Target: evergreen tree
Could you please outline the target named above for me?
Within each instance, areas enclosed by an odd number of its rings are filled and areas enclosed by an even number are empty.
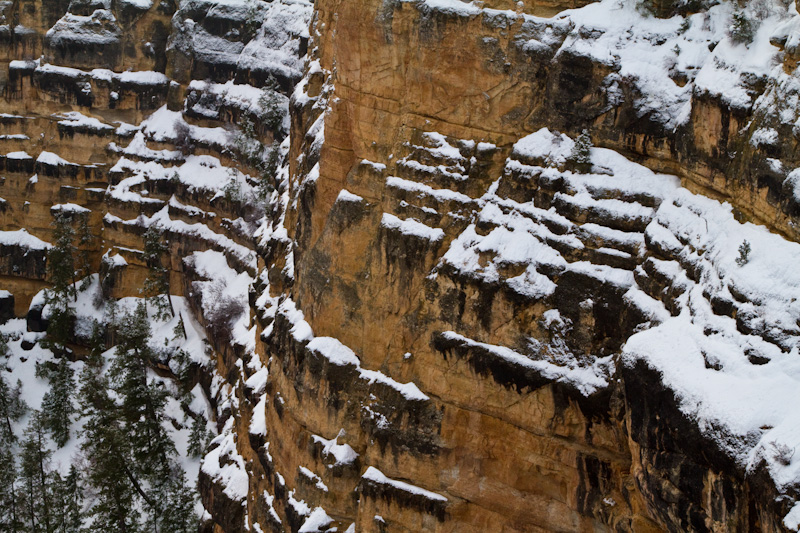
[[[80,287],[80,291],[85,291],[91,285],[91,279],[90,275],[92,271],[88,248],[91,244],[93,237],[89,223],[89,213],[83,213],[79,219],[77,235],[78,239],[78,244],[80,251],[79,255],[80,259],[79,276],[82,280]]]
[[[22,531],[23,526],[21,520],[20,512],[19,489],[17,481],[17,470],[15,452],[14,447],[3,442],[0,445],[0,464],[2,464],[2,468],[0,468],[0,531],[14,533]]]
[[[72,227],[70,218],[65,213],[56,213],[53,223],[53,246],[48,250],[47,259],[47,266],[48,274],[52,287],[45,292],[45,300],[50,310],[48,329],[48,342],[51,346],[62,349],[71,338],[74,316],[74,311],[70,306],[70,299],[77,300],[77,292],[75,288],[75,277],[76,273],[75,258],[76,249],[74,242],[75,233]]]
[[[273,77],[271,79],[273,86],[262,89],[262,94],[259,98],[258,102],[261,109],[261,120],[265,127],[277,137],[280,135],[284,114],[285,113],[281,105],[277,90],[278,88]]]
[[[81,448],[88,462],[86,482],[95,496],[93,506],[87,511],[92,523],[91,531],[114,531],[124,533],[136,533],[139,529],[138,495],[134,485],[135,479],[128,466],[132,461],[130,444],[124,430],[120,409],[109,394],[109,384],[102,372],[103,361],[99,350],[93,350],[80,377],[80,399],[81,413],[84,418],[84,440]]]
[[[4,334],[0,333],[0,357],[6,357],[9,355],[9,351],[6,337]],[[182,324],[182,319],[181,321],[181,326]]]
[[[733,43],[749,45],[753,41],[757,27],[744,11],[738,10],[733,15],[731,25],[729,28],[729,34]]]
[[[71,216],[60,212],[55,215],[52,224],[54,245],[48,250],[47,263],[48,273],[50,277],[54,292],[67,295],[76,298],[77,294],[75,287],[76,264],[75,257],[77,249],[74,243],[75,237],[75,232],[72,226]]]
[[[147,466],[155,459],[169,456],[171,445],[161,424],[167,397],[166,391],[162,387],[148,379],[147,371],[154,354],[149,344],[151,330],[144,304],[140,304],[132,314],[122,321],[117,331],[118,341],[115,360],[111,368],[111,376],[115,380],[114,389],[121,399],[121,408],[138,464],[144,472],[148,470]]]
[[[19,480],[22,490],[24,506],[23,520],[30,532],[53,532],[50,507],[52,487],[52,479],[50,463],[52,452],[46,447],[46,435],[41,412],[35,411],[31,417],[29,424],[25,432],[25,439],[21,448]]]
[[[207,445],[209,438],[209,433],[207,429],[205,419],[201,414],[194,417],[188,445],[187,453],[193,457],[200,457],[203,453]]]
[[[583,130],[576,140],[573,148],[567,160],[567,168],[576,172],[583,173],[587,173],[591,172],[592,168],[591,154],[592,144],[591,138],[587,130]]]
[[[179,533],[196,531],[197,525],[194,513],[194,493],[186,484],[184,472],[177,463],[177,453],[165,427],[164,409],[167,396],[165,389],[155,380],[148,378],[148,369],[155,355],[150,343],[151,331],[145,306],[142,302],[135,310],[119,320],[116,333],[117,343],[115,357],[107,376],[103,372],[103,346],[99,327],[95,328],[93,347],[80,378],[80,406],[85,419],[83,452],[88,462],[85,484],[94,495],[93,504],[87,511],[92,531]],[[73,505],[70,517],[80,516],[79,502]]]
[[[750,254],[752,250],[750,243],[746,240],[744,240],[738,249],[739,255],[735,260],[737,265],[741,267],[745,265],[749,262],[750,258]]]
[[[115,334],[117,325],[120,319],[119,312],[119,306],[118,301],[114,299],[109,299],[106,304],[103,321],[107,326],[109,332],[113,338]],[[104,348],[105,350],[105,339],[103,339]]]
[[[181,312],[178,313],[179,319],[177,325],[173,329],[174,340],[178,341],[182,338],[184,340],[188,339],[182,314]]]
[[[192,375],[191,371],[192,367],[191,361],[188,353],[182,349],[178,349],[173,351],[170,362],[170,367],[176,377],[178,386],[186,390],[191,388]]]
[[[25,414],[27,407],[25,403],[21,398],[21,382],[14,388],[10,387],[3,376],[0,376],[0,465],[3,465],[0,469],[0,531],[15,533],[23,531],[20,495],[19,487],[17,481],[17,471],[15,454],[17,438],[13,432],[13,423],[17,421]]]
[[[80,474],[73,463],[67,477],[61,477],[57,472],[53,472],[53,496],[52,505],[53,530],[57,533],[80,533],[82,529],[83,515],[82,509],[83,505],[83,497]]]
[[[196,526],[192,510],[193,498],[186,485],[183,471],[177,463],[175,446],[165,428],[164,409],[167,398],[167,391],[154,380],[148,379],[147,371],[154,354],[148,342],[152,334],[144,305],[140,304],[134,313],[121,322],[117,332],[118,340],[115,360],[111,368],[111,375],[114,380],[114,389],[120,399],[120,409],[127,439],[131,448],[133,473],[138,482],[137,490],[147,505],[149,512],[145,517],[148,528],[157,531],[186,531]]]
[[[75,407],[71,395],[74,385],[74,372],[66,358],[62,357],[55,370],[48,371],[51,389],[44,395],[42,407],[45,428],[51,433],[55,443],[59,448],[64,446],[70,438],[69,432],[72,416],[75,412]]]
[[[154,491],[155,501],[159,502],[159,508],[156,512],[157,520],[157,531],[164,533],[168,532],[175,533],[191,533],[197,531],[197,517],[194,512],[195,495],[188,486],[183,469],[174,461],[166,478],[161,481]]]
[[[164,230],[156,223],[149,225],[143,237],[144,243],[143,258],[148,268],[148,275],[141,290],[147,300],[154,308],[159,319],[165,319],[175,314],[169,295],[169,269],[163,265],[163,256],[168,252],[168,247],[163,241]]]
[[[21,397],[21,381],[18,381],[16,387],[10,387],[4,377],[0,375],[0,441],[5,445],[9,445],[16,441],[16,437],[14,436],[12,424],[21,418],[27,411],[27,405]]]

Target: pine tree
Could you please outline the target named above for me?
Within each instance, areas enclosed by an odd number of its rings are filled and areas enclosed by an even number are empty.
[[[5,531],[13,533],[21,532],[23,529],[19,486],[17,482],[17,470],[15,454],[17,439],[14,433],[12,424],[20,419],[28,409],[21,397],[21,382],[14,388],[10,387],[3,376],[0,376],[0,465],[3,465],[0,469],[0,531]]]
[[[182,314],[181,312],[178,313],[179,319],[176,325],[173,329],[174,340],[178,341],[182,338],[184,340],[188,339]]]
[[[178,385],[186,389],[191,387],[191,371],[192,367],[190,358],[187,352],[182,349],[177,349],[172,356],[173,365],[171,365],[174,370],[176,370],[176,376]]]
[[[72,227],[72,221],[69,215],[60,212],[55,215],[52,224],[54,245],[48,250],[47,263],[48,272],[55,292],[76,298],[77,294],[75,287],[76,264],[75,257],[77,249],[74,243],[76,233]]]
[[[169,453],[169,447],[162,437],[163,430],[161,423],[167,396],[163,388],[148,380],[147,372],[154,355],[149,343],[151,335],[150,326],[144,304],[140,304],[132,314],[122,321],[118,329],[118,341],[115,359],[111,369],[112,377],[115,381],[114,389],[121,399],[121,407],[138,463],[143,467],[154,457],[166,457]]]
[[[754,22],[750,19],[744,11],[738,10],[733,15],[731,25],[729,28],[729,34],[733,43],[749,45],[753,41],[756,29]]]
[[[50,389],[43,398],[42,407],[45,428],[51,433],[55,443],[59,448],[64,446],[70,438],[69,432],[71,423],[71,418],[76,410],[71,395],[74,385],[74,372],[66,358],[62,357],[55,370],[49,371]]]
[[[84,440],[81,448],[88,463],[86,482],[95,496],[93,506],[88,511],[93,531],[114,531],[126,533],[136,533],[139,529],[138,495],[135,488],[133,475],[128,466],[132,463],[130,444],[124,430],[120,409],[109,394],[109,384],[102,372],[103,361],[99,351],[93,350],[80,377],[80,400],[81,412],[84,419]]]
[[[50,310],[48,329],[48,342],[52,347],[63,349],[72,336],[74,311],[70,306],[70,300],[77,300],[77,292],[75,288],[75,277],[76,273],[75,258],[76,249],[74,242],[75,233],[72,227],[70,218],[65,213],[57,213],[53,222],[53,245],[49,250],[47,256],[47,263],[48,277],[53,286],[45,292],[45,300]]]
[[[143,258],[148,268],[148,275],[141,290],[148,302],[154,306],[157,317],[162,320],[175,315],[169,293],[170,289],[169,282],[170,273],[163,263],[163,255],[168,252],[168,247],[163,241],[164,231],[158,224],[154,223],[149,226],[143,237],[144,243]]]
[[[752,250],[750,243],[746,240],[744,240],[738,249],[739,255],[735,260],[737,265],[741,267],[745,265],[749,262],[750,258],[750,254]]]
[[[19,481],[22,489],[24,512],[24,522],[30,532],[42,531],[48,533],[53,532],[50,507],[52,487],[52,479],[50,461],[53,452],[46,447],[46,435],[41,412],[35,411],[31,417],[29,424],[25,432],[25,439],[21,447]]]
[[[9,355],[9,350],[6,337],[4,334],[0,333],[0,357],[5,357]],[[181,323],[182,325],[182,321],[181,319]]]
[[[583,131],[576,140],[572,151],[567,159],[567,167],[571,170],[581,173],[587,173],[591,172],[592,168],[591,154],[592,144],[591,138],[587,129]]]
[[[140,304],[133,313],[123,320],[117,332],[118,340],[115,359],[111,369],[111,374],[115,381],[113,388],[121,400],[121,411],[129,441],[131,444],[136,470],[141,478],[154,479],[163,474],[162,470],[168,459],[174,452],[174,447],[162,425],[164,408],[167,400],[166,391],[156,383],[148,379],[147,372],[154,355],[149,343],[151,335],[150,326],[144,304]]]
[[[176,461],[177,453],[173,442],[164,427],[164,409],[167,397],[166,390],[158,383],[147,378],[148,366],[154,354],[148,342],[152,334],[144,305],[140,304],[132,314],[122,321],[118,330],[118,341],[115,360],[111,368],[111,375],[114,380],[114,389],[120,399],[120,412],[127,439],[132,451],[132,471],[138,482],[137,491],[145,502],[149,513],[145,516],[147,524],[155,531],[187,531],[195,526],[192,508],[192,495],[185,485],[184,473]],[[166,521],[167,526],[159,525]]]
[[[13,446],[0,443],[0,464],[2,464],[2,468],[0,468],[0,531],[15,533],[22,531],[22,526],[20,514],[19,490],[17,482],[17,473],[16,459]]]
[[[89,223],[89,216],[87,212],[80,216],[79,221],[77,234],[78,240],[78,244],[80,251],[79,255],[80,259],[79,276],[82,280],[80,287],[80,291],[85,291],[91,285],[91,279],[90,275],[92,270],[88,248],[91,244],[93,237]]]
[[[194,417],[188,445],[187,453],[193,457],[200,457],[203,453],[208,443],[209,437],[209,433],[207,429],[205,419],[201,414]]]
[[[258,103],[262,113],[260,117],[265,127],[277,137],[280,133],[285,112],[281,106],[277,91],[277,85],[262,89],[262,94],[259,98]],[[274,84],[274,78],[272,80]]]
[[[80,378],[80,406],[85,419],[83,451],[88,463],[85,485],[94,495],[93,505],[87,511],[93,531],[117,531],[131,533],[146,531],[183,533],[197,530],[197,518],[194,513],[194,493],[186,484],[185,475],[177,461],[177,452],[165,428],[164,409],[168,393],[157,381],[148,377],[148,369],[153,360],[154,350],[150,345],[151,331],[144,302],[118,321],[116,354],[106,377],[103,372],[102,352],[104,348],[97,326],[93,336],[96,340]],[[78,502],[71,516],[78,516],[80,506]],[[111,398],[111,389],[117,399]]]
[[[78,533],[82,532],[83,516],[83,495],[80,474],[73,463],[67,476],[63,477],[55,471],[53,475],[53,494],[52,505],[53,530],[58,533]]]
[[[188,485],[183,470],[177,463],[173,462],[168,475],[155,490],[156,501],[160,502],[160,508],[157,512],[157,530],[163,533],[169,532],[174,533],[192,533],[197,531],[197,517],[194,512],[195,495]]]
[[[0,440],[5,446],[15,441],[12,424],[21,418],[27,411],[27,405],[21,397],[21,392],[22,384],[19,380],[15,388],[10,387],[4,377],[0,375]]]

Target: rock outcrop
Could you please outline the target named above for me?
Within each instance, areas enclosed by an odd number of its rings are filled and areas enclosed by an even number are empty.
[[[4,4],[6,52],[0,59],[5,98],[1,100],[0,279],[15,298],[0,301],[21,316],[47,280],[45,261],[54,213],[68,211],[90,231],[82,247],[107,296],[133,295],[145,280],[142,234],[153,223],[162,226],[170,247],[171,291],[185,295],[213,343],[217,366],[200,380],[215,403],[219,435],[207,451],[198,484],[215,532],[272,531],[787,531],[800,525],[792,401],[797,353],[800,285],[791,267],[799,257],[797,171],[797,11],[778,1],[735,7],[730,2],[650,2],[398,0],[108,1],[15,1]],[[733,14],[750,17],[750,43],[729,28]],[[576,160],[576,139],[584,129],[591,138],[590,162]]]

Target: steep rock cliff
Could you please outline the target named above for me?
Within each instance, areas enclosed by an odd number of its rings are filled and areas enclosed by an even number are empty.
[[[680,346],[698,357],[675,372],[666,353],[659,362],[648,352],[671,349],[669,339],[698,327],[701,336],[726,336],[730,353],[756,367],[779,353],[793,353],[794,321],[771,314],[743,294],[766,294],[731,270],[744,228],[733,219],[768,221],[773,229],[793,235],[792,140],[764,145],[758,140],[776,124],[777,86],[788,86],[791,68],[766,34],[796,16],[775,5],[750,48],[730,42],[724,5],[664,20],[626,3],[601,3],[548,21],[484,2],[318,2],[309,74],[293,100],[294,128],[309,133],[293,136],[288,204],[285,226],[291,239],[289,277],[283,262],[284,239],[273,239],[268,248],[273,298],[280,286],[302,311],[316,337],[295,357],[298,325],[278,302],[266,310],[268,345],[281,413],[269,423],[274,462],[309,467],[327,483],[324,472],[283,451],[287,426],[296,425],[291,442],[340,434],[364,462],[349,484],[359,497],[355,528],[571,530],[593,527],[627,530],[781,530],[793,489],[774,478],[770,448],[783,446],[769,424],[731,428],[724,409],[704,414],[707,404],[729,400],[684,388],[679,372],[698,372],[700,382],[739,364],[712,356],[705,340]],[[414,408],[371,390],[360,402],[360,412],[341,406],[339,373],[343,349],[351,362],[420,387]],[[615,149],[617,154],[596,150],[594,167],[586,177],[567,168],[572,140],[539,128],[577,133],[588,128],[596,145]],[[365,462],[392,479],[408,480],[447,499],[403,503],[396,486],[364,475]],[[682,186],[734,204],[724,215],[700,204],[673,180],[622,160],[618,154],[680,177]],[[298,485],[295,490],[336,517],[347,510],[328,499]],[[662,18],[682,11],[680,5],[653,7]],[[428,517],[412,523],[408,511],[414,506]],[[785,108],[782,124],[796,120]]]
[[[796,261],[796,34],[800,16],[783,2],[755,2],[743,11],[754,28],[749,44],[728,29],[739,8],[728,2],[463,2],[459,0],[316,0],[255,2],[178,2],[8,2],[7,92],[3,105],[2,273],[21,315],[45,281],[44,261],[53,209],[86,213],[95,237],[88,249],[112,296],[132,295],[144,281],[141,234],[153,222],[168,230],[173,293],[184,294],[211,339],[216,364],[201,378],[216,407],[218,435],[199,473],[200,495],[217,531],[606,531],[780,531],[797,528],[796,383],[798,296],[792,266]],[[574,138],[586,128],[595,144],[587,169],[573,161]],[[229,299],[247,303],[252,310],[220,328]],[[750,258],[736,254],[744,239],[753,245]]]

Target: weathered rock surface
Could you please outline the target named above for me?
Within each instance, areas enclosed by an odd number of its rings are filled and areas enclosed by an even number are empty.
[[[218,533],[254,531],[785,531],[799,492],[792,453],[783,454],[785,419],[735,427],[703,416],[704,395],[694,413],[663,355],[678,330],[697,343],[675,339],[677,356],[700,354],[698,376],[721,380],[735,368],[757,380],[798,349],[796,287],[782,278],[767,289],[732,270],[740,235],[720,241],[727,230],[763,237],[764,246],[797,246],[796,122],[797,13],[775,2],[751,48],[730,44],[725,27],[733,10],[728,3],[650,2],[638,10],[609,2],[374,0],[260,1],[44,2],[6,1],[5,53],[1,57],[0,156],[0,288],[14,293],[0,302],[22,316],[46,280],[45,256],[55,210],[79,212],[92,235],[83,247],[108,296],[133,295],[143,283],[142,235],[149,224],[161,224],[170,246],[171,291],[184,294],[213,341],[218,366],[202,383],[216,402],[219,436],[208,451],[200,477],[201,497]],[[568,161],[574,137],[586,128],[596,146],[588,172],[574,172]],[[253,317],[231,328],[237,307],[213,285],[236,287]],[[251,144],[271,146],[272,161],[248,156]],[[787,240],[753,229],[757,221]],[[757,242],[752,268],[764,265]],[[722,357],[711,343],[727,343]]]

